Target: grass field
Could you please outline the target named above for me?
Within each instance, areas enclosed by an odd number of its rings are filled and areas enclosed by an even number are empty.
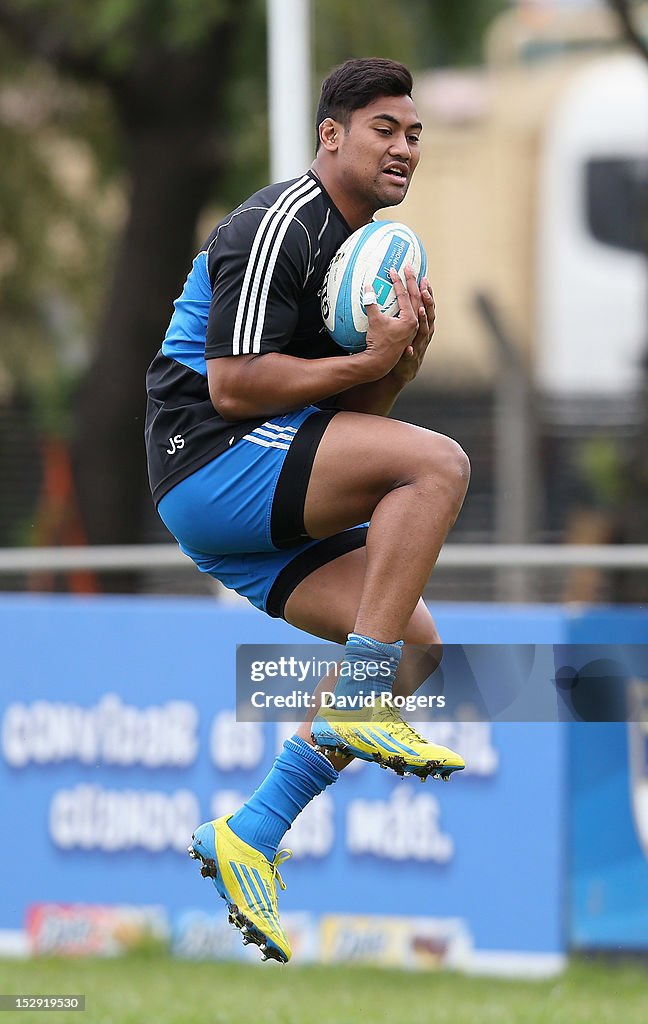
[[[0,961],[0,993],[52,994],[73,993],[86,995],[86,1012],[8,1012],[5,1021],[19,1020],[25,1024],[43,1020],[58,1024],[220,1024],[321,1024],[490,1024],[646,1024],[648,1020],[648,968],[637,965],[612,965],[599,962],[576,961],[558,980],[526,982],[473,978],[447,973],[410,973],[363,968],[222,964],[185,962],[160,956],[108,960],[74,960]]]

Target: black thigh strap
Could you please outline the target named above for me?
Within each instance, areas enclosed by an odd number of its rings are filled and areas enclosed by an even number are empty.
[[[359,526],[334,535],[315,544],[300,553],[282,569],[271,587],[266,603],[266,612],[273,617],[283,618],[286,602],[298,584],[317,569],[340,556],[364,546],[366,542],[367,526]]]
[[[270,529],[272,542],[278,548],[290,547],[310,538],[306,532],[304,522],[304,505],[311,472],[318,446],[327,427],[337,410],[327,410],[314,413],[299,427],[290,445],[280,473],[276,488],[272,507]]]

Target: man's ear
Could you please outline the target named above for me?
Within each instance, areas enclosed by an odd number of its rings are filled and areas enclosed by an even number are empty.
[[[321,145],[330,152],[336,151],[338,147],[341,130],[341,125],[331,117],[326,117],[319,126],[319,134]]]

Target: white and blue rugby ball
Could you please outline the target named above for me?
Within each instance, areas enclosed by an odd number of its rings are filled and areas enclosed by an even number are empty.
[[[374,221],[352,233],[335,254],[328,269],[321,291],[321,307],[325,327],[335,342],[347,352],[358,352],[365,349],[368,320],[363,300],[365,290],[374,290],[380,312],[395,317],[399,308],[389,271],[395,268],[405,285],[405,267],[408,263],[414,268],[419,284],[427,269],[427,258],[420,239],[412,229],[401,223],[393,221]]]

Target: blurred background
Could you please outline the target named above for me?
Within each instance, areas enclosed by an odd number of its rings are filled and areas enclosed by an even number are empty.
[[[193,254],[221,216],[270,179],[297,175],[309,161],[318,84],[332,66],[350,57],[380,55],[402,60],[415,71],[415,98],[424,127],[422,160],[404,205],[389,214],[414,226],[425,244],[437,305],[436,337],[420,377],[399,400],[394,416],[452,435],[470,454],[474,473],[466,504],[426,592],[447,644],[526,644],[548,679],[565,663],[597,667],[584,676],[636,682],[639,706],[621,722],[560,704],[553,723],[429,723],[474,766],[447,790],[410,791],[363,768],[350,775],[343,794],[317,803],[285,898],[302,959],[487,970],[544,977],[563,971],[570,950],[648,950],[648,750],[641,650],[648,637],[648,233],[648,4],[629,0],[236,0],[0,0],[0,637],[0,797],[8,836],[28,827],[41,869],[36,875],[7,843],[0,854],[0,948],[7,952],[115,952],[151,938],[193,957],[226,958],[240,955],[181,856],[196,822],[236,804],[263,777],[284,734],[278,726],[234,722],[235,643],[302,644],[306,637],[247,608],[180,559],[150,503],[142,439],[145,370],[159,347]],[[413,829],[418,839],[392,857],[385,835]],[[367,917],[377,890],[383,922]]]
[[[648,101],[643,3],[465,1],[457,4],[419,0],[398,4],[304,0],[289,19],[290,41],[308,39],[307,56],[286,70],[311,80],[310,95],[276,114],[274,166],[279,174],[296,149],[309,161],[313,130],[310,123],[320,81],[330,67],[351,55],[382,53],[404,60],[416,70],[416,97],[425,126],[424,157],[399,216],[420,231],[427,248],[439,314],[434,348],[418,381],[402,396],[395,415],[455,436],[470,454],[474,470],[470,491],[451,544],[638,544],[647,540],[646,265],[645,213]],[[73,3],[8,0],[0,4],[0,139],[2,147],[0,283],[2,334],[0,357],[0,547],[133,544],[168,540],[148,498],[142,441],[144,371],[158,348],[193,253],[221,215],[269,179],[266,5],[262,0],[200,4],[187,0]],[[552,565],[547,554],[539,569],[440,565],[428,592],[435,599],[626,602],[645,600],[648,570]],[[7,589],[207,593],[210,584],[190,568],[159,571],[151,554],[148,570],[64,575],[10,573],[17,560],[0,561],[0,586]]]

